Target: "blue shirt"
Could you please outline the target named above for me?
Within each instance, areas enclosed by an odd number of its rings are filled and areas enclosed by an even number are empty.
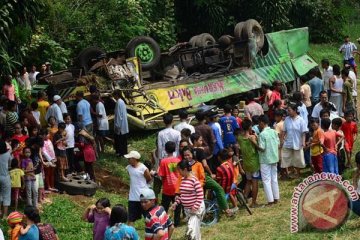
[[[76,112],[77,112],[77,116],[82,116],[82,123],[84,127],[90,124],[92,124],[92,120],[90,110],[90,104],[87,100],[83,99],[77,103]]]
[[[315,77],[308,81],[308,83],[311,89],[311,97],[312,101],[316,101],[319,100],[320,96],[320,92],[323,91],[323,82],[320,78],[316,77]]]
[[[284,142],[283,147],[291,149],[298,150],[302,149],[302,135],[308,131],[308,129],[304,121],[301,116],[298,116],[294,119],[289,116],[285,118],[284,125],[284,131],[286,136]]]
[[[239,126],[234,116],[224,116],[220,118],[219,122],[223,132],[223,143],[226,148],[228,145],[236,143],[236,139],[234,135],[234,131],[239,128]]]
[[[300,116],[302,117],[304,121],[306,126],[308,126],[308,112],[305,104],[303,102],[302,105],[297,108],[298,111]]]
[[[118,223],[111,227],[107,227],[106,231],[105,232],[105,240],[120,240],[124,239],[131,240],[138,240],[139,238],[138,234],[135,229],[136,228],[127,225],[123,223]]]
[[[122,99],[119,98],[116,103],[114,113],[114,130],[115,134],[122,135],[127,134],[129,131],[127,116],[127,111],[125,103]]]
[[[38,228],[34,223],[30,228],[28,232],[24,235],[20,235],[19,240],[38,240],[39,238],[39,232]]]
[[[211,128],[215,137],[216,141],[213,152],[214,156],[215,155],[221,150],[224,148],[222,140],[221,135],[219,128],[214,124],[216,123],[209,123],[209,125]]]

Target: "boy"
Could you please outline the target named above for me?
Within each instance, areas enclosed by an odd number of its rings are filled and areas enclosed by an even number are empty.
[[[337,147],[338,151],[337,152],[338,163],[339,169],[339,174],[341,175],[345,169],[346,153],[345,154],[344,143],[345,142],[343,139]],[[344,135],[343,130],[342,132],[341,128],[343,121],[341,118],[336,118],[332,120],[332,129],[339,133],[339,134]]]
[[[157,137],[158,145],[158,156],[160,160],[167,156],[167,154],[165,150],[165,145],[168,141],[172,141],[175,142],[176,146],[176,150],[174,154],[174,156],[178,155],[179,151],[178,152],[179,147],[179,143],[181,139],[181,135],[180,132],[172,128],[173,122],[173,116],[169,113],[168,113],[163,116],[163,121],[166,127],[158,133],[158,139]]]
[[[69,179],[65,177],[65,172],[68,168],[68,162],[66,152],[66,138],[65,134],[66,124],[61,122],[58,126],[58,130],[54,136],[53,139],[53,144],[57,161],[59,173],[61,181],[65,181],[65,182],[69,181]]]
[[[128,171],[130,178],[130,186],[128,206],[129,214],[128,219],[129,225],[133,226],[135,221],[141,219],[142,213],[140,201],[140,195],[141,191],[148,188],[147,183],[151,182],[151,176],[149,171],[147,167],[143,163],[139,162],[141,156],[139,152],[135,151],[131,151],[123,156],[128,159],[129,165],[127,165],[126,170]]]
[[[162,199],[161,204],[164,208],[166,212],[168,211],[170,204],[175,202],[175,198],[176,186],[179,176],[177,169],[177,165],[180,161],[179,157],[174,157],[173,154],[176,149],[176,144],[172,141],[168,141],[165,145],[165,150],[168,156],[161,160],[160,165],[158,171],[158,175],[161,177],[163,189],[162,194]],[[175,211],[175,216],[180,216],[180,207],[177,207]],[[175,217],[175,226],[178,226],[180,222],[180,218],[178,218],[178,222]]]
[[[12,199],[14,202],[14,206],[16,211],[17,210],[18,204],[19,195],[22,184],[24,187],[24,175],[25,175],[23,170],[19,168],[19,164],[18,160],[14,158],[11,162],[11,169],[9,172],[9,173],[11,180],[11,185]]]
[[[339,174],[338,169],[338,164],[336,146],[342,141],[343,137],[341,134],[333,130],[329,129],[331,123],[330,119],[322,119],[321,124],[321,126],[324,131],[324,141],[322,145],[323,149],[324,149],[323,158],[323,172],[327,172],[332,173]]]
[[[69,167],[69,173],[80,172],[81,168],[78,160],[74,158],[76,157],[74,156],[75,138],[75,127],[72,123],[71,116],[67,113],[63,114],[63,116],[66,126],[65,130],[66,132],[66,153],[68,161]]]
[[[278,155],[280,142],[279,137],[277,132],[268,126],[269,122],[269,118],[265,115],[261,115],[259,118],[259,128],[261,129],[261,133],[259,135],[259,144],[254,143],[257,147],[259,151],[259,155],[261,176],[263,183],[264,189],[268,204],[268,206],[278,203],[280,197],[279,193],[279,189],[277,177],[277,164],[279,160],[279,156]]]
[[[156,205],[156,201],[155,194],[152,189],[143,189],[139,194],[141,206],[144,212],[145,222],[145,240],[149,240],[154,239],[164,240],[171,239],[172,234],[174,230],[174,227],[172,222],[169,218],[163,207]],[[129,211],[131,210],[129,207]]]
[[[350,110],[345,112],[345,119],[346,121],[342,124],[341,129],[343,131],[345,140],[345,146],[344,144],[346,155],[346,161],[347,159],[346,167],[351,168],[351,160],[353,145],[356,140],[357,136],[357,124],[353,121],[354,115],[353,111]]]
[[[309,145],[311,152],[311,163],[314,169],[315,174],[316,173],[321,173],[323,169],[323,160],[322,156],[323,150],[321,146],[323,145],[324,141],[324,134],[322,130],[319,126],[319,120],[314,118],[310,120],[310,122],[313,133],[312,137],[311,142]]]
[[[224,116],[220,118],[219,122],[223,133],[223,143],[224,147],[230,146],[235,144],[236,143],[236,139],[234,135],[234,131],[239,128],[239,126],[235,117],[231,115],[232,111],[232,106],[228,104],[227,103],[224,107],[224,111],[225,115]]]
[[[243,131],[241,133],[238,137],[238,141],[243,160],[243,168],[246,174],[246,178],[247,180],[244,193],[245,197],[247,197],[251,190],[252,193],[252,200],[251,207],[259,207],[256,201],[258,193],[258,181],[260,178],[260,166],[258,152],[256,151],[257,139],[256,135],[251,135],[252,131],[252,123],[250,119],[245,119],[242,123],[242,127]]]

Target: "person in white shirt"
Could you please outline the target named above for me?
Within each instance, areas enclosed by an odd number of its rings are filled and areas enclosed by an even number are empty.
[[[195,128],[191,125],[187,123],[188,119],[188,112],[184,109],[185,110],[180,110],[179,113],[180,123],[175,126],[174,125],[174,129],[180,132],[184,129],[186,128],[190,130],[192,135],[192,133],[195,133]]]
[[[352,94],[353,98],[355,113],[355,119],[358,120],[357,105],[357,78],[355,72],[354,73],[353,69],[350,64],[347,63],[343,66],[349,70],[349,74],[348,76],[351,80],[353,84],[353,90]]]
[[[165,150],[165,145],[168,141],[172,141],[175,142],[176,146],[176,151],[174,152],[174,156],[178,156],[179,154],[179,144],[181,139],[181,135],[180,132],[172,128],[173,118],[173,116],[169,113],[168,113],[163,116],[163,121],[166,127],[165,129],[161,130],[158,134],[158,139],[157,137],[158,143],[158,156],[160,160],[167,156],[167,154]]]
[[[78,159],[76,159],[74,155],[75,139],[75,127],[72,123],[71,116],[67,113],[63,115],[66,126],[65,130],[66,132],[66,151],[68,162],[69,167],[69,171],[70,173],[77,172],[81,172],[81,167]]]
[[[99,95],[93,95],[93,99],[96,104],[96,111],[97,123],[97,127],[98,127],[96,136],[99,150],[100,152],[104,152],[104,139],[108,134],[109,128],[109,124],[107,115],[105,107],[102,101],[100,101],[100,99]]]
[[[351,42],[349,36],[345,36],[344,43],[340,46],[339,51],[339,52],[344,54],[344,64],[347,62],[352,66],[356,75],[357,75],[357,70],[354,56],[352,55],[356,52],[357,48],[355,44]]]
[[[31,103],[31,112],[37,123],[38,125],[42,124],[40,122],[40,111],[38,109],[38,103],[35,101]]]
[[[61,99],[61,97],[57,95],[56,94],[53,98],[53,103],[48,109],[46,113],[45,119],[48,120],[51,116],[55,118],[57,122],[57,123],[64,122],[63,118],[63,114],[58,104],[57,105],[57,101]]]
[[[34,65],[32,65],[31,71],[29,73],[29,79],[31,84],[34,85],[36,82],[36,77],[39,72],[37,71],[36,70],[36,66]]]
[[[331,111],[334,112],[338,111],[337,110],[334,104],[328,101],[328,96],[326,91],[322,91],[320,94],[320,102],[315,105],[312,112],[311,117],[319,119],[320,117],[320,112],[323,108],[327,108]]]
[[[322,59],[321,63],[323,70],[323,72],[322,77],[324,86],[324,90],[328,92],[329,98],[331,95],[329,79],[333,76],[333,70],[332,65],[331,67],[328,59]]]

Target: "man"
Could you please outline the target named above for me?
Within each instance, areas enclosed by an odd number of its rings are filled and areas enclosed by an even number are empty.
[[[224,148],[221,136],[221,131],[215,124],[218,117],[218,112],[216,111],[212,112],[211,112],[208,117],[209,121],[208,125],[210,126],[212,130],[215,137],[216,141],[214,145],[214,149],[212,153],[215,159],[217,155],[223,148]],[[210,167],[212,167],[211,165]],[[214,170],[213,168],[212,170]]]
[[[316,76],[316,71],[318,71],[314,68],[310,70],[309,74],[311,79],[308,83],[311,89],[311,96],[312,104],[313,106],[318,103],[320,94],[320,92],[323,91],[323,87],[324,88],[322,80]]]
[[[53,98],[58,100],[56,102],[60,109],[62,113],[63,114],[68,113],[66,104],[64,103],[59,95],[55,95]]]
[[[46,80],[42,77],[44,77],[48,75],[46,72],[46,65],[44,64],[42,64],[40,71],[36,76],[36,81],[37,79],[38,84],[47,84]]]
[[[47,127],[47,121],[46,114],[48,109],[50,105],[46,98],[47,98],[46,93],[43,91],[41,91],[39,92],[38,93],[37,101],[38,105],[38,110],[40,113],[40,124],[42,128]]]
[[[49,62],[47,62],[45,63],[46,67],[46,72],[45,70],[46,74],[50,75],[54,73],[53,72],[51,69],[51,63]]]
[[[259,116],[263,114],[264,114],[264,110],[263,110],[262,106],[254,101],[255,95],[252,91],[249,91],[247,94],[247,98],[248,102],[246,106],[244,107],[244,111],[245,117],[246,117],[251,120],[253,116]]]
[[[90,103],[85,99],[84,98],[84,93],[81,91],[77,91],[76,94],[76,98],[78,102],[76,108],[77,117],[77,121],[82,124],[82,128],[83,126],[89,133],[93,134],[93,122],[91,117],[90,108]]]
[[[123,155],[127,153],[127,135],[129,132],[128,122],[127,117],[127,111],[125,103],[121,98],[121,91],[117,89],[113,91],[113,97],[115,98],[116,102],[114,114],[114,146],[117,156],[125,156]]]
[[[320,112],[323,108],[327,107],[332,108],[329,110],[334,111],[336,111],[336,108],[334,104],[328,101],[328,96],[326,91],[321,91],[320,96],[320,102],[315,105],[313,109],[311,117],[319,119],[320,117]]]
[[[227,103],[224,107],[224,116],[220,118],[219,122],[222,130],[223,132],[223,143],[224,147],[226,147],[234,145],[236,143],[236,139],[234,135],[234,131],[239,128],[239,126],[237,122],[235,117],[231,115],[232,111],[232,106],[228,104]]]
[[[156,200],[154,191],[150,189],[142,189],[140,196],[140,202],[142,207],[145,212],[144,216],[145,218],[145,240],[150,240],[154,239],[163,240],[171,239],[172,234],[174,230],[174,227],[172,222],[162,206],[156,205]]]
[[[212,156],[213,151],[216,140],[211,127],[206,124],[206,118],[205,120],[206,114],[206,113],[202,111],[198,111],[195,115],[196,118],[198,122],[198,125],[195,126],[195,133],[197,133],[201,135],[204,141],[203,142],[204,151],[208,157],[207,159],[210,159]]]
[[[36,70],[36,66],[34,65],[32,65],[31,70],[29,73],[29,79],[31,84],[33,85],[36,81],[36,77],[39,72],[37,71]]]
[[[311,113],[311,105],[312,107],[311,98],[311,89],[309,85],[307,83],[304,77],[300,77],[301,86],[300,89],[301,94],[302,92],[303,98],[303,102],[305,105],[309,114]]]
[[[169,113],[168,113],[163,116],[163,121],[165,125],[165,129],[161,130],[158,134],[157,142],[158,144],[158,156],[160,160],[167,156],[167,154],[165,150],[165,144],[169,141],[174,141],[176,145],[176,149],[174,153],[174,157],[179,155],[179,144],[181,139],[181,135],[180,132],[172,128],[173,120],[173,116]]]
[[[332,65],[331,67],[328,59],[323,59],[322,58],[321,63],[323,70],[322,78],[323,82],[324,90],[328,92],[328,96],[330,97],[331,93],[329,80],[333,75],[333,70]]]
[[[348,76],[351,80],[353,84],[352,89],[353,89],[352,93],[353,101],[354,105],[353,105],[355,113],[355,120],[358,120],[357,107],[357,78],[355,74],[350,65],[351,64],[346,63],[343,67],[349,70],[349,74]]]
[[[349,36],[345,36],[344,43],[339,49],[339,52],[344,54],[344,64],[347,60],[349,63],[353,68],[356,75],[357,75],[357,68],[355,60],[353,54],[357,49],[356,45],[354,43],[350,42],[350,40]]]
[[[49,117],[54,117],[56,119],[57,123],[64,122],[63,117],[63,113],[62,113],[60,108],[58,102],[61,98],[59,95],[55,95],[53,98],[53,103],[48,109],[46,113],[45,119],[48,121]]]
[[[343,104],[342,109],[344,113],[348,111],[353,111],[354,109],[354,107],[352,93],[353,92],[352,87],[353,85],[350,78],[349,77],[349,70],[345,68],[341,71],[341,75],[344,82],[343,85]]]
[[[180,110],[179,113],[180,123],[175,126],[174,129],[180,132],[184,129],[186,128],[190,130],[191,132],[191,134],[196,132],[194,126],[191,125],[187,123],[188,117],[188,112],[184,109],[185,110]]]
[[[269,103],[272,93],[271,89],[270,91],[270,86],[267,84],[263,84],[265,83],[261,84],[261,92],[263,95],[261,97],[253,99],[262,103],[263,110],[266,114],[269,109]]]

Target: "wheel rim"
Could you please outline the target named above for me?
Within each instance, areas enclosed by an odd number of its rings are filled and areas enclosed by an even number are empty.
[[[214,203],[206,203],[205,209],[206,209],[202,222],[206,225],[213,223],[215,220],[216,222],[217,211],[216,204]]]
[[[140,43],[135,49],[135,56],[139,58],[140,59],[142,63],[150,63],[154,58],[154,52],[152,48],[149,44],[145,43]]]

